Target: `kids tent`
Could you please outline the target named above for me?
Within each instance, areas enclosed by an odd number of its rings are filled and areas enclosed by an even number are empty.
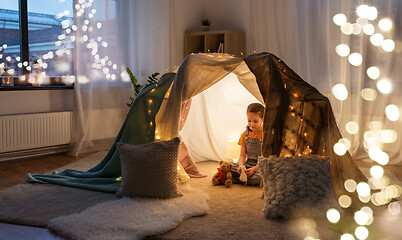
[[[316,154],[330,157],[331,173],[336,197],[344,193],[343,185],[345,180],[353,178],[356,182],[367,181],[349,154],[339,156],[334,153],[333,146],[342,137],[336,124],[329,100],[316,89],[302,79],[280,59],[271,53],[260,53],[241,58],[223,54],[193,54],[186,57],[176,73],[167,73],[163,75],[158,83],[145,87],[136,97],[116,139],[108,153],[102,161],[91,169],[85,172],[70,169],[50,175],[28,174],[30,182],[47,182],[108,192],[115,192],[120,185],[121,167],[119,154],[116,148],[116,142],[135,144],[142,144],[158,140],[168,140],[179,135],[188,112],[189,102],[193,97],[221,81],[230,74],[235,75],[242,86],[259,101],[265,104],[266,108],[263,125],[262,155],[266,157],[272,155],[288,157],[303,154]],[[193,134],[197,134],[197,129],[192,129]],[[167,102],[163,103],[166,96]],[[168,97],[166,93],[170,90]]]

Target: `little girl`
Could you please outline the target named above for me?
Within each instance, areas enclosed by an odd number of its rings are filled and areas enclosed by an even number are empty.
[[[245,167],[245,173],[247,176],[247,185],[259,185],[262,179],[259,169],[257,166],[258,161],[258,157],[261,156],[261,148],[262,134],[263,126],[262,128],[263,119],[265,108],[262,104],[258,103],[253,103],[248,106],[246,114],[248,123],[245,131],[241,135],[238,144],[241,145],[241,150],[239,158],[238,163],[234,165],[232,172],[233,179],[235,183],[246,183],[240,180],[241,169]]]

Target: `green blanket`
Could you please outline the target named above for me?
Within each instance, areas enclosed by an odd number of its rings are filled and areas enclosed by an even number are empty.
[[[165,95],[172,83],[175,77],[176,73],[166,73],[161,78],[160,82],[149,85],[141,90],[136,97],[118,134],[113,144],[108,153],[100,163],[87,171],[83,171],[68,169],[61,172],[52,172],[50,175],[27,173],[28,182],[45,183],[51,183],[68,186],[113,193],[115,193],[120,186],[121,180],[121,167],[120,156],[115,145],[119,142],[133,144],[143,144],[154,141],[155,131],[155,117],[160,108]]]

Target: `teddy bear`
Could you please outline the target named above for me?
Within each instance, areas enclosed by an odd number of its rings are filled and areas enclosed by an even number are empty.
[[[232,178],[231,169],[233,168],[233,164],[228,162],[224,161],[221,160],[219,163],[220,168],[217,168],[218,172],[212,177],[212,183],[214,186],[219,185],[225,185],[228,189],[232,184]]]

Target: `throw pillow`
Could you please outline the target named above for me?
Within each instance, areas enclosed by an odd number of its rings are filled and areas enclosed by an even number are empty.
[[[117,192],[117,196],[136,197],[167,198],[171,198],[181,196],[181,195],[177,187],[178,179],[177,175],[178,155],[180,139],[177,137],[167,141],[152,142],[145,144],[135,145],[120,143],[117,144],[117,148],[120,154],[121,160],[121,185]]]
[[[333,188],[329,161],[329,157],[323,157],[316,155],[308,155],[310,156],[288,157],[281,157],[271,156],[268,158],[260,157],[258,166],[261,170],[263,178],[263,182],[265,205],[263,211],[265,217],[272,219],[280,218],[287,219],[304,216],[317,217],[325,217],[326,209],[332,207],[340,209],[334,197],[334,188]]]

